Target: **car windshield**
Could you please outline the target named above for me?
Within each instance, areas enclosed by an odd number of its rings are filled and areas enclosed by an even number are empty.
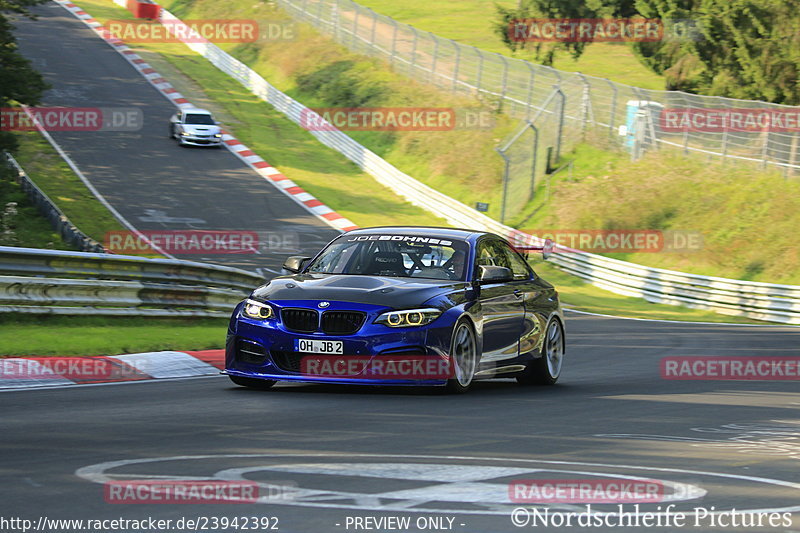
[[[184,121],[185,124],[211,125],[214,125],[215,123],[213,119],[210,115],[204,114],[187,114]]]
[[[407,235],[388,234],[386,235],[344,235],[327,247],[323,252],[308,268],[308,272],[318,273],[385,276],[451,280],[465,280],[468,245],[464,241]]]

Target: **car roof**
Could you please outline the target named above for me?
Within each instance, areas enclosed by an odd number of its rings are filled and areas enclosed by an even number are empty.
[[[490,232],[459,228],[424,226],[383,226],[379,227],[361,228],[349,231],[345,234],[352,235],[386,234],[388,233],[443,238],[458,239],[468,241],[473,241],[483,235],[496,235]]]
[[[185,114],[202,114],[211,115],[213,114],[209,111],[205,109],[197,108],[189,108],[181,110]]]

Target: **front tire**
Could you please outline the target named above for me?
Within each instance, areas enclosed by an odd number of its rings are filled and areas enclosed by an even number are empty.
[[[231,381],[237,385],[249,388],[260,390],[265,390],[270,388],[277,382],[274,380],[267,380],[251,378],[230,375],[229,377]]]
[[[448,380],[446,387],[448,392],[458,394],[467,392],[471,386],[478,363],[477,342],[474,330],[469,320],[463,319],[458,321],[453,331],[450,353],[454,377]]]
[[[559,320],[552,318],[546,329],[546,336],[542,345],[540,356],[529,363],[527,369],[515,378],[519,383],[525,385],[555,385],[560,375],[565,351],[564,346],[564,337],[563,328]]]

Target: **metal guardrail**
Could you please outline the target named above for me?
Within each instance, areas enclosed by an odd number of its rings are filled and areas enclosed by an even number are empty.
[[[648,301],[710,310],[725,314],[800,325],[800,286],[780,285],[702,276],[642,266],[576,250],[569,252],[553,254],[550,260],[564,270],[580,277],[592,284],[618,294],[640,297]],[[436,214],[455,226],[494,232],[505,236],[518,245],[542,245],[538,239],[494,220],[408,176],[342,132],[331,127],[332,131],[310,131],[321,142],[343,154],[376,179],[412,203]],[[165,28],[184,40],[187,46],[204,57],[296,123],[301,125],[301,117],[313,112],[304,105],[278,90],[257,73],[210,42],[198,42],[198,36],[167,10],[162,10],[162,21],[170,22]]]
[[[240,290],[129,281],[108,281],[36,278],[13,276],[0,276],[0,310],[29,313],[82,314],[119,314],[143,316],[227,316],[243,296]]]
[[[0,312],[156,316],[227,316],[235,305],[264,280],[261,276],[239,269],[174,259],[147,259],[129,256],[6,247],[0,248]]]

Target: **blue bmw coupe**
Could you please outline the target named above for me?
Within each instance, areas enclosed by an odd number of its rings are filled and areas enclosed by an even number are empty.
[[[465,392],[476,379],[513,377],[522,384],[554,385],[560,376],[565,348],[564,320],[555,288],[534,272],[522,255],[503,238],[492,233],[458,229],[422,227],[382,227],[354,230],[338,236],[313,258],[294,256],[284,262],[285,274],[258,288],[234,309],[227,336],[225,373],[238,385],[266,389],[278,381],[385,385],[443,386],[453,392]]]

